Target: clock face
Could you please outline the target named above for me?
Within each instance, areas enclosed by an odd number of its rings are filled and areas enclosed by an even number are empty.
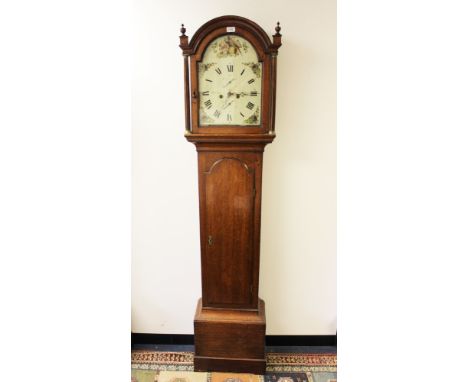
[[[199,122],[201,126],[221,125],[252,126],[260,126],[261,118],[262,78],[262,65],[252,44],[242,37],[235,35],[224,35],[214,40],[207,46],[202,60],[198,65],[198,78],[200,99],[199,106]]]

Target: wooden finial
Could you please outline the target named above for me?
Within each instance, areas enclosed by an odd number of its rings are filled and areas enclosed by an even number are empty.
[[[280,32],[281,30],[280,24],[281,23],[277,22],[277,26],[275,28],[276,33],[275,36],[281,36]]]
[[[188,48],[188,36],[185,35],[186,29],[184,26],[184,24],[181,24],[181,28],[180,29],[181,35],[179,36],[180,42],[179,46],[183,51]]]
[[[280,24],[281,23],[277,22],[277,26],[275,28],[276,34],[273,35],[273,46],[276,50],[282,45],[281,40],[282,35],[280,33],[281,29]]]

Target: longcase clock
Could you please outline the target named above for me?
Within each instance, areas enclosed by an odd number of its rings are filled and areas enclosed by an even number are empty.
[[[245,372],[261,374],[265,373],[265,302],[258,297],[259,272],[262,165],[264,147],[275,139],[276,64],[278,48],[282,45],[279,22],[272,40],[260,26],[246,18],[235,16],[223,16],[214,19],[201,26],[189,41],[182,24],[180,42],[184,58],[186,139],[195,144],[198,154],[198,167],[202,289],[202,296],[197,305],[194,322],[195,345],[194,370]]]

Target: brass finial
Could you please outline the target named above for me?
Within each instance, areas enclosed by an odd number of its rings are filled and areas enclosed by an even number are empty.
[[[181,28],[180,31],[183,37],[184,35],[185,37],[186,27],[185,29],[184,24],[181,24]]]
[[[281,36],[280,32],[281,30],[280,23],[278,20],[277,25],[275,28],[276,33],[275,36]]]

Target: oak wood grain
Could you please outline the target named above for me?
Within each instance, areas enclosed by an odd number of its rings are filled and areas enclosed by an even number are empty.
[[[261,299],[258,303],[259,311],[245,311],[221,309],[203,309],[201,299],[198,304],[194,322],[195,338],[195,370],[232,371],[264,374],[266,365],[265,354],[265,335],[266,325],[264,303]]]

